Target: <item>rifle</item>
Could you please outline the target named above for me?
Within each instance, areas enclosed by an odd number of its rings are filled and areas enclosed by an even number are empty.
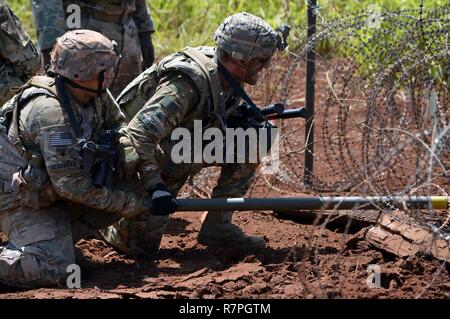
[[[280,119],[307,118],[307,110],[303,107],[298,107],[300,108],[285,110],[284,103],[276,103],[260,108],[244,102],[238,107],[239,114],[231,116],[227,121],[228,127],[237,127],[242,126],[242,123],[246,120],[250,122],[257,122],[260,126],[260,123],[266,122],[270,120]],[[251,126],[249,125],[244,125],[244,128]]]
[[[262,108],[258,108],[255,104],[244,103],[240,104],[237,111],[230,115],[226,120],[227,128],[237,129],[238,127],[244,130],[251,129],[257,129],[257,136],[258,140],[257,145],[260,145],[260,138],[265,138],[266,150],[270,150],[277,134],[276,126],[268,122],[270,120],[279,119],[302,118],[306,118],[307,113],[306,109],[302,107],[290,110],[285,110],[284,105],[281,103],[272,104]],[[255,146],[246,137],[245,144],[246,154],[250,154],[250,150]]]
[[[104,187],[112,187],[115,168],[116,156],[117,156],[115,147],[117,132],[111,130],[107,130],[99,144],[90,141],[84,144],[82,148],[83,162],[83,169],[87,171],[91,172],[94,182],[95,187],[99,188]]]

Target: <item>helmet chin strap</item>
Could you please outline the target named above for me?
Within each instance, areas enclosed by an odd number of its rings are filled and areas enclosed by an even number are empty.
[[[97,96],[99,97],[104,93],[106,93],[106,89],[103,88],[104,80],[104,76],[105,72],[104,70],[100,72],[98,81]]]
[[[67,78],[63,77],[61,77],[63,81],[72,87],[78,89],[91,93],[96,93],[98,97],[99,97],[107,91],[103,86],[104,80],[104,75],[105,71],[103,71],[99,73],[99,77],[97,89],[93,89],[85,87]]]

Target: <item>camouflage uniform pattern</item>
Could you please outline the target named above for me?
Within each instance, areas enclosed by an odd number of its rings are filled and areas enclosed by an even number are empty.
[[[131,121],[128,128],[131,139],[141,162],[139,168],[144,186],[148,189],[161,182],[170,181],[169,185],[173,184],[180,177],[184,179],[190,175],[194,175],[207,164],[170,164],[171,147],[178,141],[171,141],[170,136],[175,127],[182,127],[190,129],[193,135],[193,120],[202,120],[204,129],[214,127],[222,128],[214,115],[208,107],[208,99],[200,98],[199,91],[193,81],[181,72],[174,72],[162,78],[156,92],[144,107]],[[224,103],[228,104],[227,113],[223,116],[224,120],[235,111],[241,99],[233,95],[232,90],[224,91]],[[203,100],[204,105],[199,104]]]
[[[217,74],[218,53],[212,48],[201,47],[199,51],[212,61],[205,62],[195,58],[185,50],[168,57],[144,72],[125,88],[118,99],[121,108],[131,120],[128,127],[129,134],[138,158],[138,167],[145,189],[149,189],[162,182],[175,194],[179,191],[189,176],[193,176],[209,164],[174,164],[170,158],[172,143],[169,136],[177,126],[193,130],[194,120],[201,120],[204,128],[215,127],[224,129],[228,118],[236,112],[241,99],[230,89],[224,89],[219,78],[206,73],[215,68]],[[215,34],[217,47],[235,59],[241,60],[266,59],[271,57],[277,49],[282,49],[282,40],[279,34],[268,24],[260,18],[244,12],[229,17],[220,25]],[[198,242],[208,245],[248,248],[261,248],[266,244],[261,237],[245,235],[238,227],[231,223],[232,211],[208,212],[198,236]],[[110,227],[104,233],[106,240],[117,247],[125,246],[126,240],[132,238],[138,250],[153,254],[158,251],[161,238],[167,225],[168,218],[163,216],[150,216],[147,220],[147,224],[128,221]],[[254,179],[258,163],[246,164],[222,164],[220,177],[212,193],[212,197],[243,197]],[[139,233],[142,237],[132,233],[132,229],[148,229]]]
[[[0,0],[0,66],[0,107],[10,98],[14,95],[13,89],[22,86],[30,76],[31,76],[40,68],[40,58],[39,51],[30,39],[28,35],[21,25],[18,19],[10,9],[5,0]]]
[[[59,207],[54,207],[43,210],[35,210],[24,206],[0,217],[0,223],[5,234],[10,240],[6,247],[0,247],[0,282],[11,286],[23,288],[32,288],[65,284],[66,270],[68,265],[75,263],[74,249],[71,232],[70,221],[68,213]]]
[[[116,77],[111,89],[112,94],[116,96],[123,90],[126,85],[142,72],[141,49],[138,34],[145,32],[154,32],[153,22],[150,16],[145,0],[115,0],[111,1],[103,0],[92,0],[88,1],[78,0],[31,0],[32,9],[37,30],[40,46],[42,50],[51,49],[55,43],[56,38],[65,33],[68,29],[66,22],[67,17],[66,12],[67,7],[72,4],[80,6],[81,12],[81,29],[87,29],[96,31],[117,42],[121,56],[121,60],[116,71]]]
[[[26,191],[27,185],[48,179],[63,203],[58,202],[47,208],[20,207],[1,215],[2,227],[10,241],[7,247],[0,247],[0,282],[20,287],[41,286],[58,284],[64,277],[67,265],[74,263],[72,240],[81,238],[86,231],[95,228],[103,228],[117,221],[123,216],[134,216],[148,211],[143,205],[143,199],[133,193],[121,191],[116,189],[96,188],[89,173],[82,169],[81,146],[77,144],[67,115],[56,98],[40,95],[28,102],[20,111],[20,134],[25,151],[24,158],[30,159],[30,174],[22,173],[23,184],[19,185],[19,192]],[[80,106],[73,98],[72,105],[84,138],[96,142],[105,129],[120,129],[123,122],[123,115],[115,102],[108,94],[96,99],[89,105]],[[48,87],[49,91],[56,95],[53,78],[40,76],[32,78],[30,85],[22,94],[27,94],[38,87]],[[78,221],[78,225],[74,230],[78,235],[74,237],[71,232],[71,222]]]
[[[202,120],[204,130],[210,127],[224,128],[219,124],[236,111],[241,99],[235,95],[232,89],[224,89],[220,83],[216,84],[221,88],[220,97],[221,109],[226,110],[219,121],[211,101],[212,97],[207,78],[199,66],[181,51],[164,59],[158,64],[147,70],[137,78],[123,91],[118,100],[120,106],[131,120],[128,129],[131,140],[139,158],[139,170],[143,186],[148,189],[162,181],[172,193],[177,194],[189,177],[195,175],[204,167],[212,165],[207,163],[191,164],[187,163],[175,164],[171,159],[171,148],[176,142],[170,140],[171,131],[177,127],[193,128],[194,120]],[[151,215],[145,220],[122,221],[103,232],[107,241],[118,248],[131,247],[138,253],[154,254],[158,251],[161,238],[167,226],[168,217]],[[258,164],[222,164],[220,177],[217,185],[213,190],[212,197],[243,197],[253,180]],[[208,214],[207,221],[213,224],[226,223],[230,224],[232,213],[227,211]],[[200,51],[210,58],[212,62],[216,61],[215,49],[207,47],[199,47]],[[152,77],[157,69],[158,78]],[[157,83],[156,89],[149,89]]]
[[[249,61],[257,58],[264,59],[271,57],[277,49],[282,49],[282,39],[278,33],[266,22],[258,17],[245,12],[235,14],[225,19],[223,23],[218,28],[215,33],[215,41],[218,47],[225,51],[234,59]]]
[[[82,150],[86,140],[97,144],[108,129],[124,133],[124,116],[108,90],[105,94],[95,89],[88,101],[81,105],[67,88],[65,96],[57,89],[57,85],[74,85],[74,80],[88,78],[105,70],[113,68],[117,61],[117,56],[113,49],[113,43],[101,34],[90,30],[76,30],[68,32],[59,38],[52,52],[52,67],[57,77],[34,76],[8,104],[7,108],[13,106],[13,119],[8,129],[9,139],[26,162],[12,176],[12,188],[20,200],[21,205],[12,207],[0,215],[3,230],[9,239],[9,245],[0,248],[0,282],[19,287],[37,287],[58,284],[64,279],[67,266],[75,261],[72,242],[118,221],[123,217],[132,218],[149,211],[144,204],[144,197],[128,189],[96,187],[90,171],[83,168]],[[25,204],[23,194],[31,194],[31,198],[40,199],[40,194],[50,187],[56,197],[45,204],[37,200]],[[69,116],[68,108],[72,109],[73,117]],[[77,71],[86,70],[86,74],[78,74]],[[67,102],[62,106],[60,99]]]
[[[22,142],[26,149],[39,155],[45,164],[45,169],[57,193],[64,199],[84,204],[93,208],[118,213],[130,205],[134,205],[138,199],[121,192],[113,192],[104,188],[95,188],[90,177],[90,173],[82,170],[81,146],[77,144],[69,121],[58,100],[43,96],[39,96],[22,108],[20,119]],[[74,108],[77,112],[77,116],[85,140],[97,141],[102,133],[107,129],[115,129],[123,117],[112,99],[105,97],[104,102],[97,99],[93,105],[85,106],[78,105],[73,101]],[[54,79],[42,77],[39,81],[47,81],[50,85]],[[63,148],[60,144],[65,144]]]

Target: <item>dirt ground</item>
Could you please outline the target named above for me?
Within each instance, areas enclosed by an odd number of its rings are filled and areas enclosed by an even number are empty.
[[[78,243],[85,255],[105,264],[102,270],[82,270],[82,289],[73,290],[61,288],[32,290],[19,292],[2,288],[0,298],[196,298],[414,298],[418,296],[425,298],[450,298],[450,268],[437,261],[425,256],[419,256],[402,259],[382,252],[369,246],[362,237],[366,227],[353,234],[343,234],[341,229],[323,229],[277,218],[270,212],[243,212],[235,215],[235,222],[247,232],[264,236],[268,243],[267,248],[255,254],[248,255],[235,251],[212,251],[196,243],[200,222],[198,213],[176,213],[164,238],[158,260],[133,259],[129,256],[122,255],[99,240],[93,239]],[[372,263],[381,267],[381,288],[369,288],[366,281],[369,275],[367,269]],[[317,248],[317,259],[313,256]]]
[[[99,239],[81,240],[78,245],[86,256],[102,264],[101,269],[82,269],[82,288],[73,290],[65,288],[39,289],[23,291],[0,287],[0,298],[64,298],[96,299],[123,298],[273,298],[281,299],[310,298],[450,298],[450,268],[447,264],[428,256],[421,255],[405,258],[400,258],[370,246],[363,238],[368,229],[367,225],[352,227],[348,233],[339,225],[323,227],[282,218],[272,211],[259,212],[239,212],[234,215],[234,222],[247,233],[264,236],[268,244],[264,250],[251,254],[233,250],[211,250],[197,243],[196,237],[200,228],[201,213],[181,212],[172,215],[168,230],[163,239],[159,257],[154,260],[123,255]],[[378,265],[381,272],[381,288],[370,288],[367,282],[370,274],[367,270],[370,265]],[[264,182],[260,178],[250,194],[254,197],[272,195]],[[317,100],[324,99],[324,74],[319,67]],[[296,86],[304,88],[303,69],[298,73]],[[304,95],[300,93],[292,100],[301,100]],[[319,172],[324,163],[319,162],[317,168]],[[295,120],[292,125],[300,125],[300,120]],[[204,184],[213,183],[207,179]],[[296,195],[303,190],[297,190]]]

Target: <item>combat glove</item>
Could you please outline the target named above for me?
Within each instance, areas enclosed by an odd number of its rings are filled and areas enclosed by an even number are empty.
[[[168,215],[174,213],[177,207],[177,201],[175,197],[168,191],[163,183],[159,183],[149,190],[149,193],[151,197],[152,202],[150,212],[154,215],[163,216]]]

